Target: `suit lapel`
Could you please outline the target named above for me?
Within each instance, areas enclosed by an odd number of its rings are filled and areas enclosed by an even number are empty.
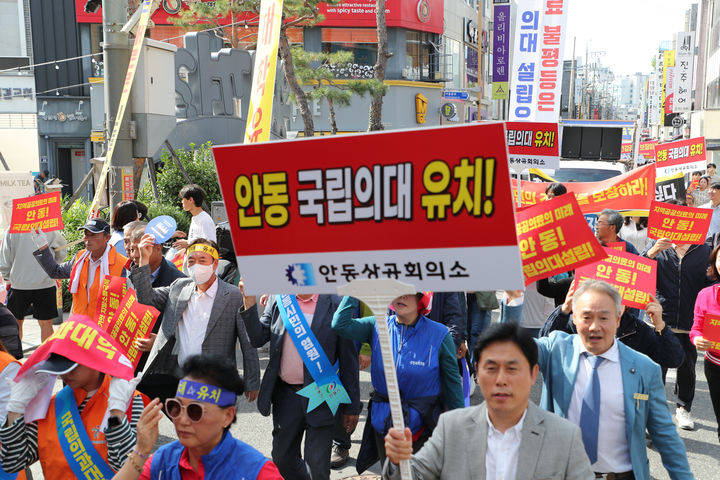
[[[575,384],[579,366],[581,339],[576,335],[569,337],[573,340],[570,343],[570,353],[566,358],[566,363],[563,367],[567,380],[566,388],[563,389],[563,393],[562,404],[563,412],[554,412],[557,413],[562,413],[563,418],[566,418]]]
[[[222,316],[224,310],[229,302],[228,302],[226,297],[229,296],[230,292],[227,284],[218,278],[217,280],[218,284],[218,289],[217,289],[207,326],[205,336],[203,340],[207,339],[213,329],[217,324]]]
[[[486,419],[486,404],[484,403],[477,407],[472,417],[474,423],[469,430],[470,432],[469,441],[466,442],[467,456],[470,462],[470,466],[469,471],[473,473],[473,477],[482,480],[486,480],[486,456],[488,427]]]
[[[538,414],[538,407],[529,401],[526,415],[523,426],[516,473],[516,478],[532,478],[535,471],[544,439],[545,429],[542,418]]]
[[[316,306],[313,316],[313,320],[311,325],[311,329],[316,335],[323,329],[322,320],[326,318],[326,313],[330,306],[329,297],[324,295],[319,295]]]
[[[642,385],[638,383],[642,381],[642,377],[637,371],[634,359],[631,355],[627,355],[626,348],[629,348],[618,342],[623,388],[623,395],[626,429],[627,436],[630,449],[632,449],[632,445],[630,445],[636,413],[635,408],[634,393],[643,393]]]

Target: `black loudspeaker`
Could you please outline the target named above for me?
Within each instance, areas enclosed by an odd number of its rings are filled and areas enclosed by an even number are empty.
[[[601,158],[604,160],[612,161],[620,159],[622,136],[622,128],[602,128]]]
[[[602,128],[591,127],[589,128],[582,128],[581,157],[588,160],[596,160],[600,158],[602,141]]]
[[[561,158],[580,158],[580,150],[582,134],[582,130],[581,127],[563,127],[562,133],[563,133],[562,139],[561,154]]]

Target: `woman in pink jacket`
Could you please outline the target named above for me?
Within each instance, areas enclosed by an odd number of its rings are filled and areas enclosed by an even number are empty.
[[[694,310],[694,322],[689,337],[698,350],[705,352],[704,369],[710,395],[717,422],[720,424],[720,338],[711,339],[706,338],[708,325],[715,319],[720,329],[720,282],[700,290],[697,297]],[[708,276],[716,280],[720,280],[720,245],[712,251],[710,258],[710,265],[708,269]],[[717,438],[720,442],[720,428]]]

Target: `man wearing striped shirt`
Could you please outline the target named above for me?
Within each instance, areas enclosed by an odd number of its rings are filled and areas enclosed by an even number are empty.
[[[135,445],[136,435],[135,427],[144,407],[142,399],[134,389],[134,383],[107,375],[54,353],[34,372],[30,372],[12,386],[6,423],[0,430],[0,462],[7,473],[19,472],[40,459],[45,480],[59,480],[75,477],[74,471],[62,449],[60,436],[67,436],[57,423],[57,415],[62,414],[60,406],[56,412],[56,403],[60,393],[52,397],[45,418],[25,424],[25,413],[28,405],[55,376],[59,376],[71,389],[79,414],[78,430],[85,429],[91,442],[85,447],[89,454],[98,453],[114,472],[120,469]],[[106,414],[108,419],[106,428],[101,428]],[[75,467],[88,468],[87,463]]]

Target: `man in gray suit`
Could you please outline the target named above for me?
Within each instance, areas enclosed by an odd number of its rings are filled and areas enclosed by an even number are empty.
[[[584,480],[595,478],[582,442],[580,429],[575,425],[538,407],[529,401],[530,390],[538,374],[538,349],[532,338],[513,323],[501,323],[489,328],[476,342],[475,349],[477,380],[486,402],[478,406],[450,411],[441,415],[432,436],[416,455],[412,455],[412,444],[410,430],[391,429],[385,439],[387,460],[383,474],[385,479],[399,479],[400,473],[396,463],[409,458],[415,479],[493,479],[527,480],[537,478]]]
[[[130,278],[137,292],[137,298],[140,303],[153,306],[163,313],[163,321],[152,349],[143,376],[143,383],[150,383],[162,391],[153,390],[152,395],[162,397],[175,396],[171,388],[176,388],[178,367],[190,356],[202,353],[211,353],[220,355],[235,361],[236,342],[239,341],[243,359],[243,374],[246,387],[245,397],[251,402],[257,398],[260,382],[260,372],[257,351],[252,347],[240,312],[243,308],[242,296],[239,289],[217,278],[215,271],[218,265],[218,250],[215,242],[203,239],[194,239],[186,251],[189,278],[179,278],[166,287],[152,288],[149,261],[154,245],[154,235],[144,234],[138,246],[140,253],[139,266],[131,271]],[[151,382],[144,381],[151,375],[159,377]]]

